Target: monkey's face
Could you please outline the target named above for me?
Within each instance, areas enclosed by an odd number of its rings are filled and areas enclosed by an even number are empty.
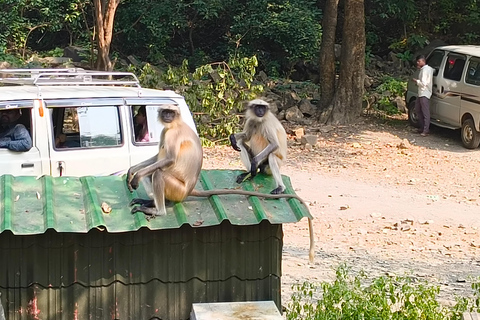
[[[267,110],[267,106],[266,105],[262,105],[258,104],[256,105],[252,105],[251,108],[257,117],[261,118],[266,114]]]
[[[170,123],[174,121],[177,114],[174,110],[168,109],[160,109],[158,113],[159,113],[159,120],[162,122],[166,123]]]

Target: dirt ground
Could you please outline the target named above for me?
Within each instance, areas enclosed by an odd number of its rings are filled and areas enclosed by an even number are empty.
[[[480,275],[480,151],[462,148],[459,132],[432,126],[430,136],[422,137],[403,119],[391,120],[370,118],[361,118],[358,124],[346,127],[316,126],[305,127],[306,134],[318,136],[318,143],[311,149],[302,146],[292,131],[303,126],[289,127],[286,132],[291,133],[288,160],[281,170],[283,174],[289,176],[296,191],[309,205],[314,218],[316,256],[314,264],[308,264],[308,225],[306,219],[297,223],[284,225],[284,242],[282,288],[282,301],[285,306],[290,299],[292,284],[306,280],[314,282],[328,281],[334,279],[334,268],[345,262],[354,272],[363,271],[371,278],[382,275],[406,275],[440,286],[440,299],[447,304],[453,304],[457,295],[472,296],[471,281]],[[205,148],[204,169],[241,169],[242,165],[236,152],[229,147]]]

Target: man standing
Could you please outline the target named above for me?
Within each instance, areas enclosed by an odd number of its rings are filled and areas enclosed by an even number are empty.
[[[434,69],[427,65],[426,62],[425,56],[419,55],[416,59],[417,68],[421,69],[420,70],[418,79],[413,78],[413,81],[415,81],[418,87],[418,96],[415,103],[415,109],[418,119],[420,126],[418,131],[422,136],[426,136],[429,134],[430,118],[430,100],[432,93],[433,77]]]
[[[32,140],[30,135],[28,131],[24,125],[17,123],[21,115],[21,109],[6,109],[4,110],[0,110],[0,148],[6,148],[13,151],[17,151],[21,152],[30,150],[32,147]]]

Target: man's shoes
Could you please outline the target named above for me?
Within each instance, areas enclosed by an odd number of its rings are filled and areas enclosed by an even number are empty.
[[[420,135],[424,137],[428,136],[430,134],[427,132],[422,132]]]

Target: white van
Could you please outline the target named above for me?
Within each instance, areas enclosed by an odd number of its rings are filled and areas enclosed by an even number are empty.
[[[158,144],[162,126],[157,120],[157,111],[159,104],[179,104],[183,120],[196,131],[195,125],[189,109],[183,97],[171,91],[167,91],[142,88],[135,74],[124,72],[103,72],[74,69],[0,69],[0,110],[9,109],[21,109],[22,116],[18,121],[28,129],[34,145],[29,151],[23,152],[11,151],[5,148],[0,148],[0,174],[39,176],[43,175],[58,176],[108,175],[124,173],[129,167],[149,158],[158,152]],[[147,142],[141,142],[135,135],[135,115],[142,106],[146,112],[148,135]]]
[[[434,49],[428,56],[426,61],[429,66],[435,69],[433,80],[433,94],[430,101],[431,123],[438,126],[453,129],[461,129],[461,137],[463,144],[466,148],[473,149],[478,148],[480,141],[480,46],[459,45],[457,46],[444,46]],[[406,96],[406,100],[408,104],[408,119],[413,126],[418,127],[418,120],[415,110],[415,102],[417,95],[417,86],[413,81],[409,81]],[[418,72],[410,78],[417,78]]]

